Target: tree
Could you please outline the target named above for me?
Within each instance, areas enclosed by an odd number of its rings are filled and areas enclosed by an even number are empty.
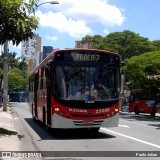
[[[18,69],[18,65],[19,63],[20,58],[21,57],[17,58],[16,57],[17,54],[15,52],[11,52],[9,53],[8,54],[8,60],[9,68],[11,69],[17,67]]]
[[[156,75],[160,75],[160,51],[155,51],[157,52],[151,52],[142,54],[138,56],[135,56],[129,59],[127,62],[126,67],[125,65],[122,69],[124,73],[126,73],[127,76],[132,85],[133,88],[140,88],[147,92],[147,93],[151,93],[155,95],[155,103],[154,103],[152,107],[152,111],[151,116],[154,117],[155,117],[156,110],[156,106],[160,101],[160,100],[157,95],[159,95],[160,91],[160,81],[157,79],[151,78],[153,79],[147,78],[149,77],[153,77]]]
[[[23,59],[19,61],[18,68],[23,71],[24,74],[27,74],[27,61],[25,57]]]
[[[9,73],[9,79],[8,83],[9,87],[9,92],[15,91],[26,90],[26,89],[28,85],[28,81],[27,66],[26,60],[24,57],[21,61],[20,57],[16,58],[16,55],[18,55],[14,52],[10,52],[9,54],[8,52],[9,70],[10,68]],[[0,55],[0,75],[3,75],[2,68],[3,70],[3,55]]]
[[[159,51],[160,49],[160,40],[155,40],[151,42],[151,44],[153,48],[155,51]]]
[[[105,38],[105,42],[106,44],[105,48],[108,50],[115,51],[113,52],[118,52],[123,60],[127,59],[133,56],[136,56],[142,54],[146,52],[152,51],[152,49],[150,45],[150,40],[149,42],[148,38],[141,37],[140,35],[128,30],[124,30],[123,32],[116,32],[108,34]]]
[[[151,43],[148,39],[148,38],[141,37],[140,35],[128,30],[125,30],[121,32],[114,32],[109,34],[104,37],[97,35],[93,36],[93,37],[88,35],[83,38],[82,39],[82,43],[92,43],[92,48],[107,50],[119,53],[121,57],[122,60],[125,60],[133,56],[139,55],[144,53],[156,50],[155,44],[151,44]]]
[[[23,71],[17,68],[14,68],[10,70],[8,74],[9,80],[9,93],[15,91],[22,91],[27,90],[28,86],[28,80],[27,75],[23,73]]]
[[[155,51],[157,52],[150,52],[142,54],[138,56],[135,56],[129,59],[128,60],[126,66],[122,67],[123,72],[126,73],[127,76],[130,82],[137,88],[141,88],[148,91],[149,92],[155,93],[159,93],[159,91],[160,81],[158,81],[155,79],[148,79],[148,76],[160,75],[160,51]]]
[[[28,40],[28,38],[32,38],[34,34],[33,31],[34,28],[35,30],[38,26],[38,21],[36,17],[31,15],[32,12],[33,14],[35,10],[38,5],[37,4],[38,0],[29,0],[29,2],[27,4],[25,1],[21,0],[0,0],[0,40],[0,44],[4,44],[7,41],[12,41],[14,46],[15,43],[17,45],[22,41]]]
[[[8,53],[7,49],[8,41],[12,41],[13,45],[15,44],[18,45],[21,41],[25,41],[29,39],[27,38],[32,38],[34,34],[32,29],[36,29],[38,26],[38,19],[30,13],[34,13],[35,9],[38,7],[37,2],[39,0],[29,0],[28,4],[25,1],[21,0],[0,0],[0,44],[4,44],[4,68],[3,81],[4,79],[3,88],[3,111],[7,111],[7,106],[8,86]]]
[[[104,37],[103,37],[99,35],[94,35],[93,37],[89,35],[85,35],[87,36],[83,37],[81,42],[83,43],[81,44],[90,43],[92,44],[92,48],[101,49],[105,48],[104,47],[103,45],[106,45],[102,42],[104,42]]]
[[[27,63],[26,58],[20,59],[20,57],[16,58],[17,54],[18,53],[13,52],[9,52],[8,55],[8,59],[9,69],[17,68],[23,71],[23,73],[24,73],[28,74],[26,73],[27,69]],[[1,54],[0,57],[0,68],[4,69],[3,68],[3,54]]]

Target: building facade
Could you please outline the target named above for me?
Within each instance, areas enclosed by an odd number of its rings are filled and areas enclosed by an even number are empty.
[[[82,48],[91,49],[92,47],[92,42],[87,43],[83,43],[80,41],[75,41],[75,48]]]
[[[31,39],[27,40],[29,41],[22,42],[21,49],[21,58],[25,58],[24,57],[27,59],[28,63],[28,70],[29,72],[35,68],[37,64],[36,65],[37,61],[36,63],[37,56],[39,57],[38,53],[39,54],[41,50],[41,37],[38,36],[40,35],[35,34],[35,36]]]
[[[53,47],[51,46],[43,46],[42,59],[40,60],[44,60],[53,50]]]

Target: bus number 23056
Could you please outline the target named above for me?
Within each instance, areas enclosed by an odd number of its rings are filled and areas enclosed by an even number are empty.
[[[109,108],[105,108],[103,109],[98,109],[96,110],[96,114],[101,113],[106,113],[110,111],[110,109]]]

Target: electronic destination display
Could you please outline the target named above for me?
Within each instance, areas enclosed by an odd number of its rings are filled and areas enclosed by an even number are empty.
[[[94,51],[74,51],[70,50],[72,51],[63,51],[57,52],[56,57],[55,55],[55,60],[60,61],[67,61],[84,62],[97,62],[114,63],[119,63],[120,59],[119,61],[119,56],[115,54],[107,54],[107,52],[102,52],[98,51],[100,52]]]

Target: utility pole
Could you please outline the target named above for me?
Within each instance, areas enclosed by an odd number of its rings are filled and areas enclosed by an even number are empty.
[[[3,75],[3,111],[7,111],[8,96],[8,42],[7,40],[4,44],[4,59],[2,60],[4,60]]]
[[[120,89],[121,87],[120,92],[120,109],[124,104],[125,102],[124,91],[125,77],[125,76],[122,72],[121,74],[121,85]]]

